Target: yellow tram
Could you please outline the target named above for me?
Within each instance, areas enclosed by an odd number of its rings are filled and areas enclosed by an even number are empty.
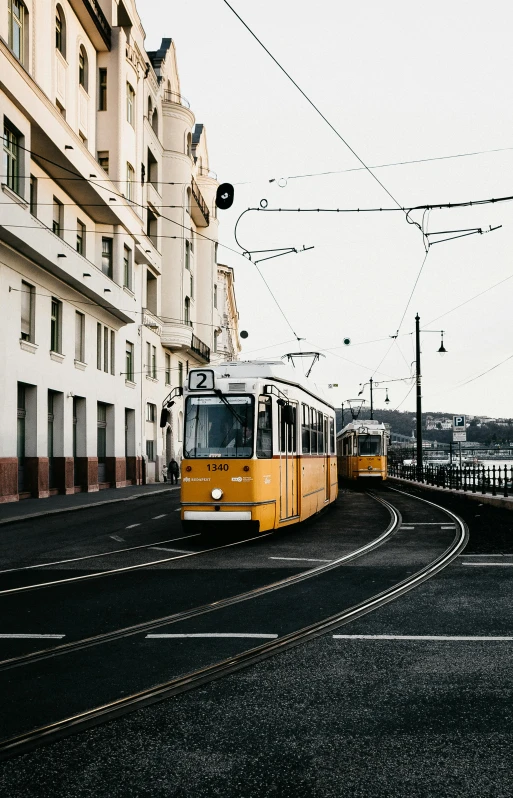
[[[389,432],[386,426],[376,420],[353,420],[340,431],[337,436],[337,454],[339,479],[348,480],[356,480],[365,479],[375,481],[384,481],[387,477],[387,455]]]
[[[306,378],[301,377],[295,369],[281,362],[248,361],[229,363],[190,371],[184,393],[185,411],[184,450],[181,471],[181,516],[184,527],[206,531],[226,522],[245,523],[262,532],[299,522],[320,511],[337,497],[338,485],[335,446],[335,410]]]

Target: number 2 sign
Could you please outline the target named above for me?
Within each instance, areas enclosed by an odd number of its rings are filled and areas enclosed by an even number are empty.
[[[212,370],[193,370],[189,372],[189,390],[214,390],[214,374]]]

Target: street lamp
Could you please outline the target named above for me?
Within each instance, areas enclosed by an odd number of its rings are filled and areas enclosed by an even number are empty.
[[[380,388],[376,387],[386,383],[384,382],[374,382],[372,377],[368,382],[360,385],[361,389],[358,395],[359,396],[362,394],[366,386],[366,385],[370,385],[370,419],[373,420],[373,391]],[[389,405],[390,401],[388,395],[388,388],[381,388],[386,391],[385,404]],[[389,382],[393,382],[396,380],[392,380]]]
[[[423,466],[422,431],[421,420],[422,408],[421,385],[420,350],[420,318],[418,313],[415,318],[416,326],[416,431],[417,445],[416,449],[417,453],[416,459],[417,467],[417,475],[419,479],[422,478]],[[437,353],[443,354],[447,353],[443,341],[444,330],[424,330],[421,332],[437,333],[441,333],[441,343]]]

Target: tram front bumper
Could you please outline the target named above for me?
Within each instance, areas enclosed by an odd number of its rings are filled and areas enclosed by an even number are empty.
[[[251,521],[252,516],[251,511],[232,511],[228,510],[222,511],[198,511],[184,510],[183,517],[183,521]]]

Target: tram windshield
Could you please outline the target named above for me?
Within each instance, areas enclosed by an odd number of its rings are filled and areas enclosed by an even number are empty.
[[[225,458],[250,458],[253,452],[254,400],[252,396],[215,396],[189,396],[186,405],[184,458],[220,457]]]
[[[358,437],[358,454],[361,456],[376,456],[381,454],[381,436],[377,435],[369,435],[361,436]]]

